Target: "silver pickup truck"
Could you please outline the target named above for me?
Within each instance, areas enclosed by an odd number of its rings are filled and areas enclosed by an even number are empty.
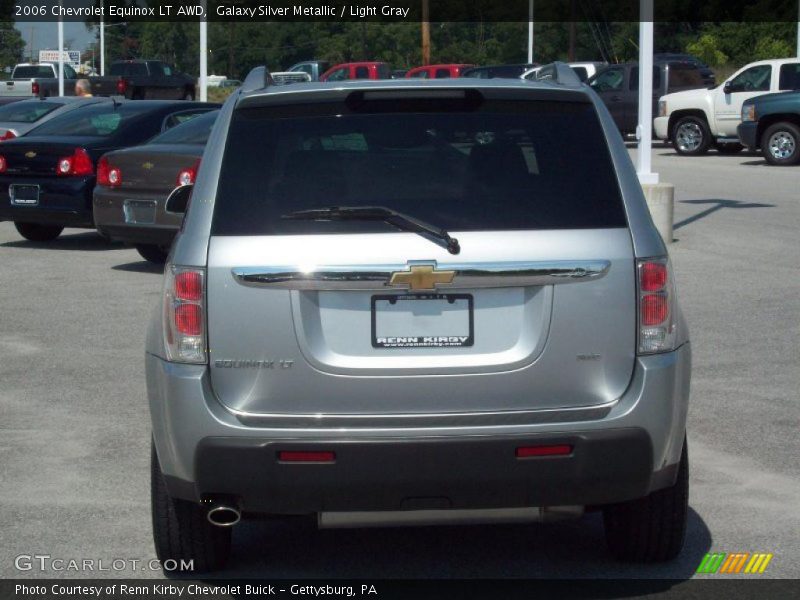
[[[0,98],[9,97],[39,97],[58,96],[58,64],[50,63],[22,63],[15,66],[10,79],[4,82],[0,82]],[[74,84],[79,77],[73,68],[67,64],[64,64],[64,95],[74,95]]]

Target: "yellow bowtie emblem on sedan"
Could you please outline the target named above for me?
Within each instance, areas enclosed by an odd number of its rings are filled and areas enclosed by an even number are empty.
[[[33,158],[37,156],[37,153],[34,151],[29,151],[25,153],[25,156],[28,158]]]
[[[144,170],[149,170],[153,168],[154,166],[154,164],[148,161],[142,164],[142,168],[146,169]]]
[[[438,284],[447,284],[452,283],[455,275],[455,271],[437,271],[433,266],[425,265],[418,265],[416,266],[411,266],[408,271],[400,271],[392,273],[389,285],[396,286],[405,286],[410,290],[434,290]]]

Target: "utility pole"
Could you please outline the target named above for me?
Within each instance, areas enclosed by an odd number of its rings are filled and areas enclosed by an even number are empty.
[[[430,64],[430,34],[429,11],[429,0],[422,0],[422,21],[421,25],[422,45],[422,64],[426,65]]]
[[[30,61],[28,62],[34,62],[34,56],[33,51],[34,53],[33,44],[35,27],[30,27],[30,46],[29,44],[30,52]]]

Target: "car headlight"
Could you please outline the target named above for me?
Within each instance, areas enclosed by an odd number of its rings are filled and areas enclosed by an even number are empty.
[[[743,122],[750,121],[757,121],[754,104],[745,104],[742,108],[741,117]]]
[[[659,100],[658,105],[658,117],[663,117],[667,116],[667,102],[664,100]]]

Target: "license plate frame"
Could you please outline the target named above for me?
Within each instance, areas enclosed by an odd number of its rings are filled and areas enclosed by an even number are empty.
[[[36,184],[10,184],[8,191],[11,205],[25,207],[38,206],[40,199],[40,185]],[[35,194],[33,193],[28,194],[30,197],[19,198],[19,192],[26,189],[29,193],[35,190]]]
[[[450,293],[443,294],[435,293],[427,294],[380,294],[371,296],[371,344],[373,348],[380,349],[425,348],[465,348],[474,346],[474,299],[472,294]],[[430,308],[434,310],[438,307],[445,308],[444,301],[449,305],[459,303],[453,308],[454,312],[462,310],[467,314],[460,317],[466,317],[467,332],[465,336],[463,331],[445,331],[429,334],[409,332],[409,335],[395,336],[379,335],[378,312],[381,307],[380,303],[385,302],[393,306],[398,302],[427,302],[437,302],[436,306],[431,304]],[[398,307],[410,308],[412,304],[405,304]]]
[[[127,199],[123,201],[123,211],[126,224],[137,225],[151,225],[155,223],[157,202],[154,200],[139,200]]]

